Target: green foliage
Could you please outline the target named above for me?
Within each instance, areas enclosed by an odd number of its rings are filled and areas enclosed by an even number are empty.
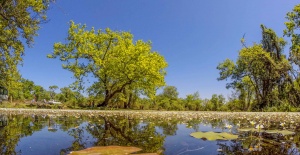
[[[288,94],[296,94],[294,95],[289,95],[289,102],[291,102],[293,106],[299,106],[300,96],[300,85],[299,81],[300,79],[298,71],[299,71],[300,65],[300,38],[299,34],[300,26],[300,4],[299,4],[294,7],[292,11],[287,13],[287,15],[286,19],[289,21],[285,22],[286,28],[284,31],[284,35],[290,37],[291,39],[291,44],[292,42],[289,52],[289,59],[291,63],[293,66],[293,70],[291,70],[291,74],[293,75],[290,79],[290,84],[288,87]]]
[[[223,95],[221,95],[213,94],[211,99],[210,100],[210,101],[212,105],[211,110],[216,111],[220,110],[221,106],[225,103],[225,97],[224,99]]]
[[[220,71],[220,76],[217,80],[225,80],[230,78],[232,82],[227,84],[227,88],[234,88],[236,96],[230,99],[226,106],[230,109],[237,110],[246,110],[248,111],[253,110],[276,111],[295,111],[299,105],[300,97],[300,87],[299,83],[300,79],[296,69],[300,67],[300,39],[299,35],[300,23],[300,5],[296,5],[292,12],[287,13],[287,17],[288,21],[285,23],[286,27],[284,31],[284,35],[290,37],[292,42],[288,59],[286,57],[283,53],[283,50],[286,44],[285,40],[283,38],[277,37],[276,33],[271,29],[267,28],[263,25],[261,25],[262,33],[262,39],[261,44],[255,44],[250,47],[246,47],[244,38],[242,39],[242,43],[245,47],[240,50],[236,63],[228,59],[218,65],[217,69]]]
[[[209,99],[204,99],[203,102],[203,110],[207,111],[211,111],[215,108],[212,106],[214,106]]]
[[[46,20],[45,14],[49,4],[49,0],[38,1],[34,0],[7,0],[1,1],[0,14],[0,73],[0,85],[5,87],[10,91],[9,95],[11,100],[20,96],[20,92],[22,87],[20,81],[21,77],[17,68],[22,61],[22,55],[24,55],[24,46],[21,40],[24,40],[28,46],[31,46],[33,42],[33,37],[37,36],[37,32],[40,23]]]
[[[244,102],[241,100],[237,98],[229,98],[229,100],[226,104],[225,106],[226,106],[228,110],[233,111],[241,111],[245,108],[243,108],[244,106]]]
[[[56,95],[56,92],[55,92],[58,88],[58,86],[54,85],[50,86],[49,85],[49,90],[51,99],[54,99]]]
[[[75,109],[85,107],[89,107],[90,105],[89,100],[90,102],[89,98],[84,97],[81,93],[80,91],[76,90],[70,90],[72,89],[68,87],[64,87],[59,90],[61,90],[60,93],[59,93],[55,95],[57,99],[61,102],[66,106],[70,108],[74,108]]]
[[[285,22],[286,28],[284,31],[284,35],[285,35],[292,38],[291,39],[292,44],[289,57],[291,61],[299,67],[300,65],[300,37],[298,33],[300,28],[300,21],[300,3],[293,8],[292,12],[288,12],[286,17],[288,20],[289,21]]]
[[[116,95],[122,93],[126,87],[130,87],[142,94],[151,97],[154,95],[157,88],[165,85],[164,79],[165,73],[164,69],[167,65],[163,57],[156,52],[151,51],[151,42],[144,42],[140,40],[133,42],[133,35],[128,32],[123,32],[113,31],[107,28],[105,31],[92,29],[87,31],[85,25],[75,24],[71,21],[66,44],[60,43],[54,44],[54,50],[53,54],[47,56],[50,58],[54,58],[58,57],[63,62],[65,62],[62,67],[72,72],[77,79],[79,85],[81,86],[84,77],[90,75],[94,76],[97,80],[94,84],[99,85],[98,90],[104,92],[104,102],[97,104],[100,106],[107,106],[112,98]]]
[[[253,128],[242,128],[237,130],[240,132],[255,132],[253,131],[258,132],[264,132],[268,134],[280,134],[284,136],[289,135],[293,135],[296,133],[288,130],[264,130]]]
[[[60,92],[61,91],[58,95],[59,101],[64,102],[66,102],[72,100],[75,96],[74,92],[68,87],[62,87],[64,88],[60,88]]]
[[[176,87],[174,86],[165,86],[161,95],[162,97],[167,98],[172,100],[173,98],[173,100],[178,99],[178,96],[179,94]]]
[[[18,91],[14,91],[11,93],[15,93],[14,95],[14,99],[17,100],[23,100],[21,101],[27,100],[31,100],[35,99],[37,101],[41,101],[39,100],[45,99],[49,100],[50,99],[49,94],[42,86],[36,85],[33,81],[26,79],[22,78],[20,79],[22,80],[18,81],[19,85]]]
[[[179,104],[179,100],[178,96],[179,94],[176,87],[174,86],[165,86],[162,93],[156,96],[155,101],[155,103],[158,109],[161,110],[180,110],[184,107],[181,107]],[[180,108],[178,109],[174,108],[177,107]],[[174,106],[175,104],[175,107]]]
[[[199,92],[195,92],[197,93],[187,95],[185,99],[183,101],[186,108],[186,110],[203,110],[202,104],[201,106],[202,100],[200,98]]]
[[[233,88],[238,92],[240,101],[243,102],[242,110],[249,110],[250,108],[254,108],[261,109],[267,106],[271,106],[276,104],[287,96],[283,89],[288,86],[288,82],[290,79],[289,71],[292,69],[291,65],[282,53],[282,49],[283,49],[286,43],[283,39],[278,37],[273,30],[269,29],[262,25],[262,44],[255,44],[250,47],[245,47],[240,50],[238,59],[237,59],[236,63],[228,59],[218,65],[217,69],[220,70],[220,76],[217,80],[224,80],[229,78],[233,81],[227,84],[227,88]],[[257,106],[252,107],[254,100],[256,105]]]
[[[25,99],[29,99],[33,98],[33,94],[32,93],[34,89],[35,85],[34,82],[27,79],[22,78],[21,81],[23,89],[22,90],[23,96]]]

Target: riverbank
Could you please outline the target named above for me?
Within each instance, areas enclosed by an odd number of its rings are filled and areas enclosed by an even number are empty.
[[[0,113],[7,115],[7,114],[12,115],[22,115],[55,116],[74,116],[78,117],[82,116],[95,117],[104,117],[108,116],[117,117],[123,117],[145,119],[178,119],[186,121],[196,119],[207,119],[211,120],[216,119],[225,119],[229,120],[236,119],[243,120],[245,119],[250,121],[263,122],[288,122],[293,121],[296,123],[300,123],[300,113],[294,112],[225,112],[203,111],[169,111],[135,110],[84,110],[62,109],[35,109],[13,108],[0,108]]]

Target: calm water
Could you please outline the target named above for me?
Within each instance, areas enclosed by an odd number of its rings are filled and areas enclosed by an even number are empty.
[[[259,154],[299,154],[299,132],[289,136],[276,135],[271,136],[266,136],[256,132],[238,133],[236,127],[237,122],[244,125],[249,122],[249,118],[234,120],[226,118],[209,118],[205,117],[197,118],[188,118],[184,119],[180,118],[164,117],[143,117],[142,112],[137,116],[114,114],[113,112],[106,115],[98,115],[94,114],[90,115],[84,114],[64,115],[42,114],[31,114],[5,113],[0,115],[0,154],[13,154],[36,155],[47,154],[52,155],[63,154],[67,154],[71,151],[81,150],[87,148],[95,146],[108,146],[112,145],[127,146],[135,146],[143,149],[142,153],[161,152],[159,153],[169,155],[198,154]],[[209,141],[204,138],[200,139],[193,138],[190,134],[199,131],[229,132],[240,135],[237,140],[231,140],[227,141],[223,140]],[[229,124],[233,126],[230,130],[225,127]],[[280,127],[274,121],[272,127]],[[248,148],[256,148],[258,147],[257,151],[253,151]]]

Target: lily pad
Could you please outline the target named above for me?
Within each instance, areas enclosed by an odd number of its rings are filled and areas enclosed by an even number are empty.
[[[136,147],[132,147],[116,146],[101,146],[99,147],[93,147],[78,151],[74,151],[69,154],[70,155],[108,155],[112,154],[117,155],[124,155],[132,153],[143,150],[141,149]]]
[[[211,132],[195,132],[190,134],[191,136],[195,138],[209,140],[209,141],[222,140],[230,140],[237,139],[238,137],[238,135],[231,134],[226,132],[222,132],[220,133],[209,131]]]
[[[282,134],[284,136],[288,135],[292,135],[296,133],[291,131],[285,130],[267,130],[264,132],[271,134]]]

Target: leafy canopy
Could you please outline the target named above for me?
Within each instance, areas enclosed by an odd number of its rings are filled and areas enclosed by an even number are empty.
[[[123,32],[113,31],[108,28],[104,31],[95,29],[87,30],[85,25],[76,24],[71,21],[67,39],[67,43],[58,43],[54,44],[54,53],[47,56],[50,58],[58,58],[64,63],[63,68],[72,72],[76,78],[79,85],[82,86],[85,77],[92,76],[97,80],[93,83],[96,84],[99,90],[104,93],[105,100],[101,105],[106,106],[111,98],[120,93],[127,87],[134,88],[144,95],[153,96],[157,88],[165,85],[164,77],[166,73],[164,69],[167,67],[167,64],[162,56],[158,53],[152,51],[150,42],[145,42],[141,40],[133,41],[133,35],[128,32]]]
[[[300,26],[300,4],[299,4],[295,6],[292,12],[288,12],[286,17],[288,20],[289,21],[285,22],[286,28],[284,31],[284,35],[291,37],[291,41],[292,43],[290,53],[290,57],[289,57],[292,62],[297,65],[300,66],[300,38],[299,34]]]
[[[21,85],[19,81],[20,79],[20,75],[17,67],[22,61],[22,56],[24,53],[24,46],[22,40],[24,40],[28,46],[32,46],[34,36],[37,36],[37,32],[40,23],[46,20],[46,16],[45,14],[49,4],[51,0],[1,0],[0,5],[0,85],[5,86],[10,91],[10,95],[15,96],[16,92],[20,87]]]
[[[273,105],[277,103],[282,101],[287,98],[286,92],[282,89],[286,87],[290,79],[289,71],[291,70],[291,65],[285,57],[282,52],[282,50],[286,43],[283,39],[278,37],[272,29],[269,29],[262,25],[261,24],[262,32],[262,39],[261,44],[255,44],[250,47],[244,47],[239,51],[239,55],[235,64],[232,60],[227,59],[222,63],[219,64],[217,68],[220,72],[220,76],[217,80],[225,80],[229,78],[232,80],[227,84],[227,88],[231,88],[235,89],[240,92],[241,97],[248,100],[245,108],[248,108],[253,94],[255,94],[255,98],[259,109],[264,108],[262,107]],[[248,93],[244,94],[246,90]],[[279,95],[278,99],[275,97]]]

